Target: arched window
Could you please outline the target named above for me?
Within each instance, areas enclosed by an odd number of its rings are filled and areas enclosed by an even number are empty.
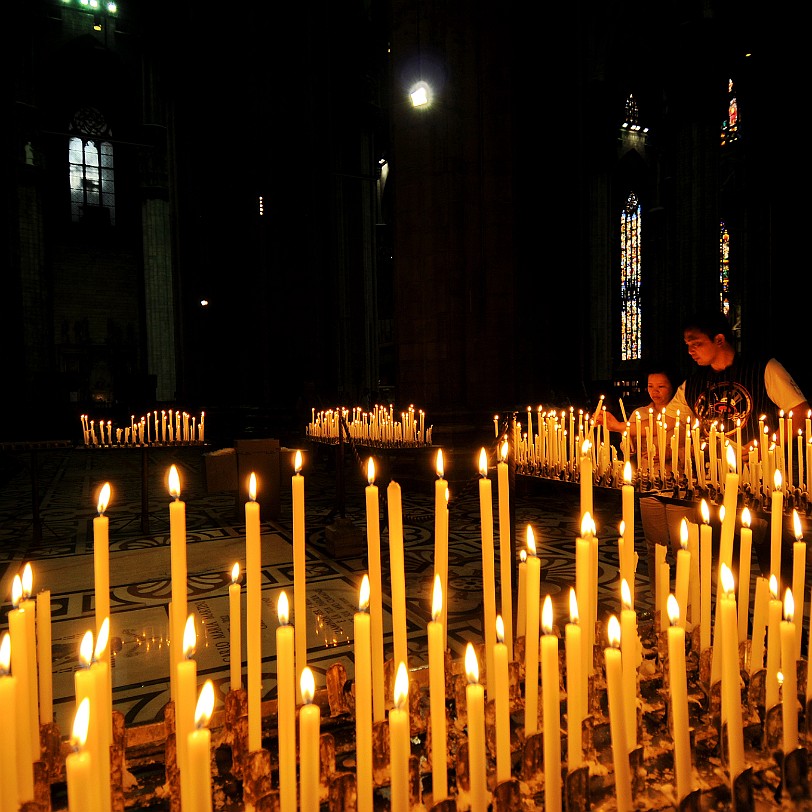
[[[719,263],[719,284],[720,304],[722,312],[727,316],[730,314],[730,281],[729,277],[730,263],[730,235],[723,220],[720,225]]]
[[[728,85],[727,116],[723,122],[721,130],[721,144],[723,147],[737,141],[739,137],[739,116],[737,100],[733,85],[733,80],[729,78]]]
[[[68,131],[74,134],[69,139],[68,147],[71,217],[74,222],[90,222],[115,224],[115,197],[113,145],[109,139],[111,135],[107,122],[99,111],[90,107],[83,107],[75,114]]]
[[[640,293],[641,271],[641,216],[639,200],[634,192],[630,192],[621,215],[621,271],[620,275],[621,287],[621,361],[640,359],[641,355],[641,297]]]

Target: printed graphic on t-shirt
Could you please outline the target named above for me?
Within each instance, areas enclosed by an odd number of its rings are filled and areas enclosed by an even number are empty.
[[[753,399],[750,392],[740,383],[731,381],[709,383],[708,387],[699,394],[693,407],[694,414],[700,419],[704,433],[707,434],[712,424],[717,421],[717,431],[723,431],[727,436],[735,433],[738,419],[744,427],[753,409]]]

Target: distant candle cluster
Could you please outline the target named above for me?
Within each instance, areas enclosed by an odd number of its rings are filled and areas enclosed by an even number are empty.
[[[347,408],[343,407],[317,412],[312,408],[311,422],[306,427],[307,436],[314,441],[328,443],[338,443],[343,430],[345,439],[350,439],[362,445],[377,446],[417,446],[432,445],[432,426],[425,427],[425,413],[410,405],[407,410],[396,414],[393,405],[385,406],[377,404],[369,412],[360,407]]]
[[[111,420],[92,420],[85,414],[80,416],[84,446],[137,446],[158,444],[201,443],[205,442],[205,412],[200,412],[199,419],[185,411],[169,409],[160,411],[154,410],[139,417],[131,414],[129,426],[116,427]]]

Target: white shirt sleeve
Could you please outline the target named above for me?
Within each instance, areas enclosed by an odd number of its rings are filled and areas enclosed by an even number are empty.
[[[674,420],[679,410],[681,420],[685,420],[686,416],[696,417],[687,402],[685,393],[686,383],[684,380],[678,387],[672,399],[666,407],[666,416]]]
[[[764,376],[765,387],[769,398],[781,409],[787,412],[800,403],[806,401],[806,397],[792,377],[779,361],[772,357],[767,363]]]

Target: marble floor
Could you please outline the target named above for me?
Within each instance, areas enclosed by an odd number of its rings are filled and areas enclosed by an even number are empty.
[[[79,642],[87,630],[94,628],[93,522],[98,492],[103,482],[111,483],[112,495],[108,509],[113,699],[128,726],[159,721],[169,696],[168,604],[171,599],[168,470],[173,462],[179,470],[187,520],[188,608],[196,615],[198,679],[212,678],[219,703],[229,688],[229,588],[233,564],[245,565],[245,525],[243,504],[234,492],[212,490],[208,476],[211,448],[190,446],[131,449],[54,448],[35,452],[6,448],[0,455],[0,630],[6,629],[13,577],[30,561],[34,572],[34,592],[51,591],[54,712],[59,729],[67,736],[75,710],[73,673],[79,666]],[[365,547],[367,451],[349,448],[343,465],[337,465],[334,450],[302,443],[304,458],[308,661],[322,687],[328,666],[340,660],[353,675],[352,622],[367,561]],[[448,643],[453,657],[462,659],[467,642],[482,643],[482,566],[478,460],[481,446],[474,441],[444,449],[449,495]],[[391,477],[401,484],[409,667],[416,670],[427,665],[426,627],[430,619],[434,561],[434,512],[435,448],[381,456],[381,478],[375,478],[382,496]],[[579,489],[575,484],[518,478],[511,494],[515,548],[524,547],[527,524],[533,527],[541,563],[541,597],[551,594],[557,626],[567,623],[569,586],[574,585],[575,540],[579,530]],[[261,639],[263,692],[267,700],[276,697],[275,640],[277,598],[284,589],[293,604],[292,504],[293,444],[289,442],[272,461],[280,470],[278,501],[262,504],[261,523],[263,626]],[[620,492],[597,488],[594,495],[596,527],[599,539],[599,617],[620,610],[616,541],[621,515]],[[635,598],[638,612],[651,611],[652,597],[645,566],[645,541],[636,521],[637,572]],[[392,657],[392,621],[389,589],[383,587],[385,656]],[[495,465],[489,474],[493,484],[497,583],[499,578],[499,524]],[[389,584],[388,529],[381,521],[382,584]],[[486,449],[495,462],[495,448]]]

